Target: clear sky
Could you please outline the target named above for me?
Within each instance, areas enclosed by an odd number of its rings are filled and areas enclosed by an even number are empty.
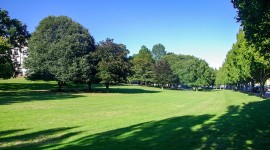
[[[217,68],[220,67],[232,45],[236,40],[236,35],[241,25],[234,19],[236,15],[236,11],[229,0],[0,0],[0,7],[8,11],[11,18],[16,18],[20,20],[28,26],[28,30],[32,33],[42,19],[50,15],[58,16],[63,15],[70,17],[75,21],[78,22],[88,29],[90,33],[95,39],[98,42],[107,38],[112,38],[117,43],[125,44],[129,50],[131,55],[137,53],[142,45],[147,46],[150,50],[156,44],[160,43],[165,46],[167,52],[173,52],[176,54],[189,54],[205,60],[213,67]]]

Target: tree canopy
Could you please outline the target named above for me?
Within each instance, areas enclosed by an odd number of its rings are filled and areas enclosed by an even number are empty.
[[[147,84],[148,82],[152,82],[153,76],[153,69],[154,61],[152,57],[152,55],[150,51],[147,47],[143,45],[139,51],[139,53],[135,55],[131,62],[133,66],[132,65],[132,70],[134,73],[133,77],[132,78],[133,81],[139,81],[141,85],[142,84]]]
[[[162,57],[166,55],[165,46],[159,43],[160,44],[155,44],[153,47],[151,53],[152,51],[153,58],[156,62],[157,61],[161,59]]]
[[[270,47],[270,29],[270,1],[268,0],[248,0],[250,1],[244,0],[231,0],[234,6],[238,11],[237,10],[238,15],[236,19],[240,22],[243,27],[244,33],[245,31],[246,38],[249,42],[256,45],[257,49],[257,50],[261,50],[263,53],[267,53],[267,55],[269,55]]]
[[[27,30],[27,26],[17,19],[11,19],[7,11],[0,8],[0,28],[1,44],[3,44],[3,40],[7,43],[9,44],[8,48],[9,49],[5,48],[6,54],[5,53],[6,56],[1,58],[1,64],[0,64],[3,68],[3,66],[8,67],[5,69],[1,71],[3,71],[2,75],[4,75],[7,79],[11,77],[15,74],[20,72],[20,66],[22,65],[21,62],[17,62],[17,61],[12,62],[10,56],[7,55],[11,55],[11,48],[18,48],[20,51],[22,47],[27,46],[27,41],[30,36],[30,34]],[[3,54],[3,50],[1,53]]]
[[[240,29],[238,34],[237,35],[237,40],[235,44],[233,44],[232,48],[227,54],[225,61],[223,65],[220,69],[217,74],[216,83],[226,85],[232,85],[240,89],[243,85],[247,86],[248,83],[252,83],[252,87],[253,87],[255,82],[261,83],[260,84],[261,90],[261,95],[263,95],[265,81],[267,80],[270,74],[270,66],[269,68],[267,57],[262,56],[259,51],[256,50],[256,46],[253,45],[247,42],[244,31]]]
[[[210,67],[206,61],[199,59],[193,56],[186,55],[182,55],[170,54],[172,55],[167,55],[163,58],[168,61],[171,67],[173,74],[178,75],[181,84],[182,84],[193,87],[197,90],[198,87],[202,87],[214,85],[215,75],[214,69]]]
[[[158,61],[157,61],[154,66],[153,72],[154,76],[154,83],[159,84],[160,84],[162,88],[162,90],[166,83],[167,84],[171,82],[171,80],[173,74],[169,64],[167,60],[162,59]]]
[[[57,17],[53,16],[49,16],[42,20],[32,35],[31,39],[29,41],[29,56],[26,60],[26,67],[27,67],[30,79],[54,80],[58,81],[59,86],[59,90],[61,90],[61,86],[66,82],[71,81],[78,81],[78,79],[86,80],[89,76],[85,76],[92,71],[88,65],[89,59],[88,61],[89,56],[94,50],[94,41],[93,37],[89,34],[88,30],[78,23],[75,22],[71,19],[65,16],[61,16]]]
[[[98,43],[96,51],[96,55],[98,59],[98,67],[97,65],[98,71],[97,76],[101,81],[102,83],[106,84],[106,88],[108,91],[109,85],[109,84],[114,83],[125,82],[130,73],[130,65],[128,61],[128,56],[129,52],[126,48],[126,46],[122,44],[118,44],[113,42],[113,39],[107,39],[104,41],[102,41]]]

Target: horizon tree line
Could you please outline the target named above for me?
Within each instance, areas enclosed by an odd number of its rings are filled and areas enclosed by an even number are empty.
[[[270,76],[269,61],[269,53],[267,53],[269,46],[269,33],[265,28],[257,29],[252,20],[248,20],[249,12],[245,1],[237,0],[232,0],[234,7],[238,9],[238,16],[237,20],[243,25],[243,32],[241,28],[237,36],[237,41],[229,52],[223,65],[218,71],[210,67],[207,62],[193,56],[185,55],[177,55],[166,51],[164,46],[160,43],[153,46],[152,51],[143,45],[138,54],[128,57],[129,52],[124,44],[113,43],[113,39],[109,39],[96,43],[93,37],[89,34],[88,30],[78,23],[65,16],[54,17],[50,16],[42,20],[30,38],[30,35],[26,28],[18,19],[10,19],[7,11],[1,10],[1,23],[7,23],[1,30],[1,69],[6,70],[0,74],[0,78],[11,78],[14,74],[14,65],[9,59],[10,48],[15,47],[29,46],[29,56],[24,65],[28,68],[28,79],[35,80],[54,80],[58,82],[59,91],[65,83],[70,82],[83,83],[87,83],[90,91],[92,83],[104,83],[107,90],[110,84],[116,83],[137,82],[144,85],[153,84],[160,86],[162,88],[166,86],[170,87],[174,87],[180,84],[195,88],[196,90],[200,87],[207,87],[215,85],[227,84],[236,86],[239,89],[248,83],[253,84],[259,81],[262,89],[266,79]],[[260,9],[267,12],[269,4],[263,6],[254,2],[252,9]],[[258,24],[262,22],[263,25],[267,25],[263,14],[258,14],[256,20]],[[254,34],[258,35],[255,40]],[[21,32],[14,32],[17,30]]]

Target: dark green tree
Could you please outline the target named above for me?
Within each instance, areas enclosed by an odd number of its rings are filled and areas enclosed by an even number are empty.
[[[128,77],[130,73],[130,65],[128,57],[129,52],[126,48],[126,46],[122,44],[118,44],[113,42],[113,39],[106,39],[106,41],[102,41],[98,43],[96,51],[96,55],[98,59],[98,66],[97,70],[98,70],[97,76],[101,81],[101,83],[105,83],[106,87],[107,92],[111,83],[121,83],[126,82]]]
[[[27,46],[27,40],[29,39],[30,35],[30,34],[27,30],[27,26],[17,19],[11,19],[7,11],[5,10],[0,9],[0,36],[5,39],[6,39],[10,47],[9,51],[12,49],[10,48],[18,48],[20,52],[23,47]],[[21,59],[20,62],[14,62],[13,65],[14,69],[8,70],[3,70],[6,71],[12,71],[10,70],[17,71],[14,73],[18,73],[21,72],[20,68],[22,64],[21,63]],[[9,78],[13,76],[14,74],[13,72],[12,75],[9,73],[6,74],[6,75],[10,74]],[[11,54],[11,52],[9,52],[7,53]],[[5,62],[8,63],[10,62]]]
[[[14,72],[14,69],[13,64],[11,58],[10,50],[10,46],[7,41],[8,40],[4,40],[4,38],[0,37],[0,70],[1,70],[0,74],[0,78],[7,79],[8,79],[13,76]]]
[[[260,50],[263,55],[267,55],[269,58],[270,44],[270,14],[270,1],[268,0],[231,0],[234,6],[237,10],[238,15],[236,19],[240,22],[243,27],[243,29],[245,33],[246,38],[251,44],[255,44],[256,48],[256,50]]]
[[[138,54],[134,56],[135,57],[131,60],[132,66],[132,70],[134,74],[132,78],[133,81],[138,81],[142,84],[146,84],[153,81],[153,69],[154,61],[152,57],[152,55],[150,51],[147,47],[143,45],[140,50]]]
[[[169,64],[167,60],[162,59],[160,60],[159,60],[155,63],[153,71],[154,77],[154,82],[162,86],[161,87],[163,90],[163,86],[164,88],[165,84],[169,84],[171,82],[172,76],[173,74]]]
[[[162,57],[166,55],[165,47],[161,44],[159,43],[160,44],[155,44],[153,47],[151,53],[152,51],[153,58],[156,62],[157,61],[161,59]]]
[[[71,19],[65,16],[61,16],[57,17],[53,16],[49,16],[42,20],[29,41],[29,56],[26,60],[26,66],[29,70],[28,74],[30,79],[53,80],[58,81],[59,89],[61,92],[62,85],[67,82],[72,81],[81,81],[88,82],[93,79],[89,79],[91,76],[91,65],[89,59],[91,54],[94,50],[94,39],[85,28]]]

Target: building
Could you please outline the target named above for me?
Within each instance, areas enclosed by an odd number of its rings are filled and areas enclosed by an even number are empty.
[[[19,75],[23,76],[25,75],[27,70],[25,69],[23,63],[24,65],[25,58],[29,57],[28,56],[28,47],[24,47],[20,50],[19,48],[15,48],[11,49],[11,60],[13,61],[15,68],[16,74]]]

